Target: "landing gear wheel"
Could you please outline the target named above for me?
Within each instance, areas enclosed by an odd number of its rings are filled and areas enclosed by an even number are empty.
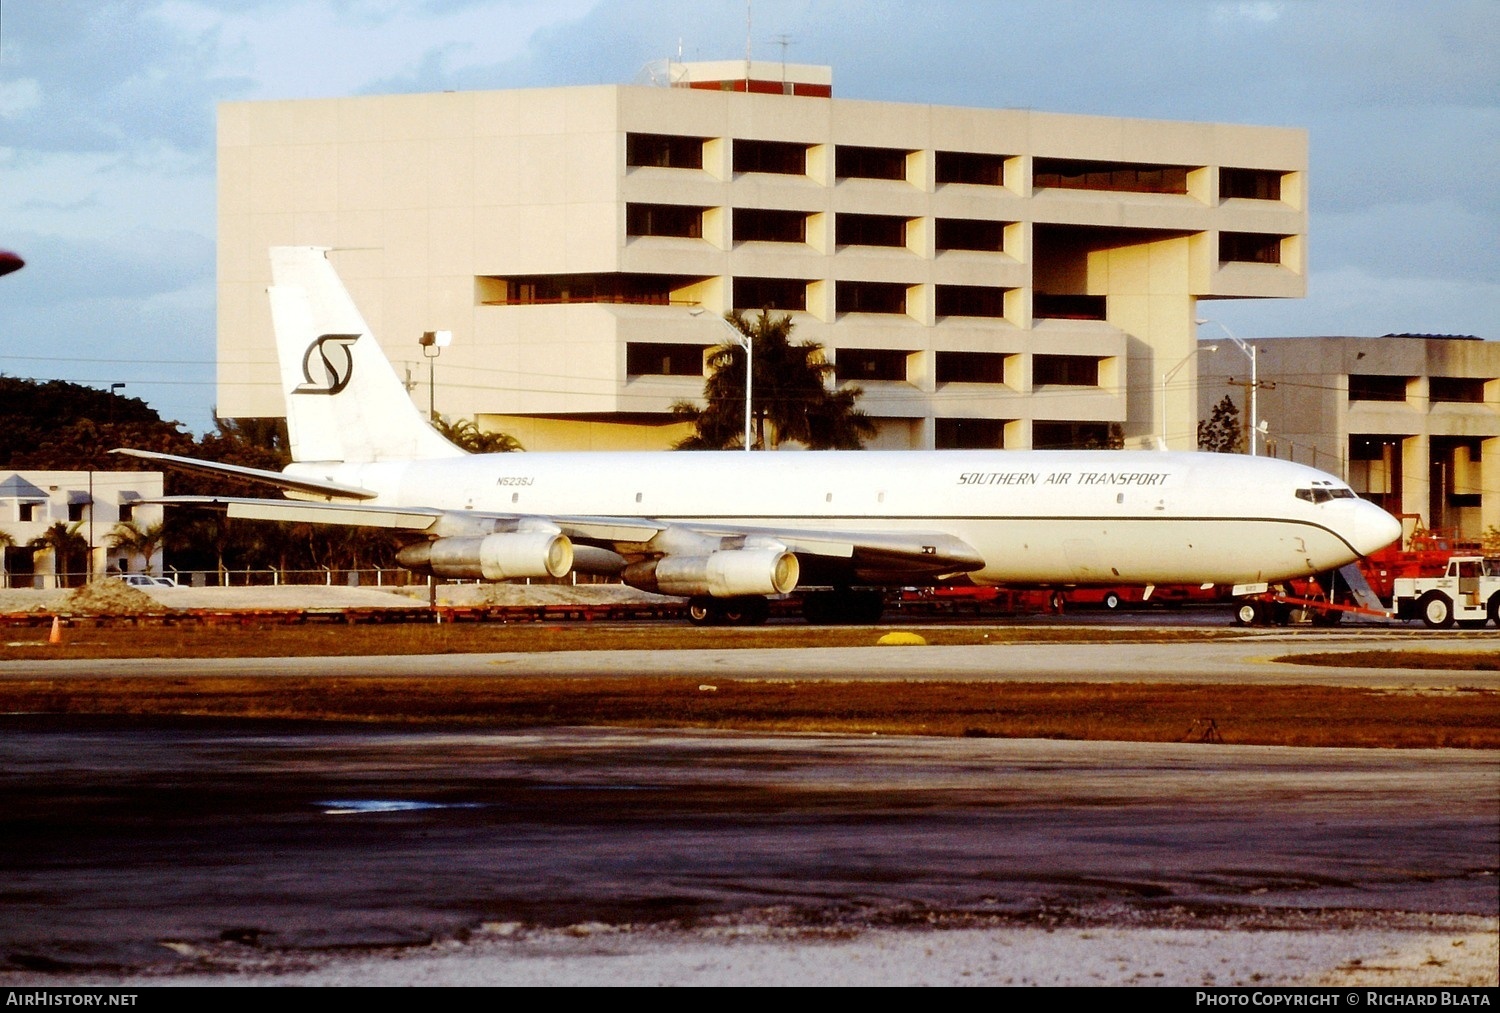
[[[1120,595],[1112,591],[1105,594],[1102,600],[1103,607],[1108,610],[1115,611],[1121,607],[1122,603]]]
[[[1264,603],[1247,601],[1238,604],[1235,613],[1235,621],[1238,625],[1247,626],[1263,625],[1266,621],[1266,615]]]
[[[1437,591],[1430,591],[1418,601],[1418,614],[1427,627],[1435,629],[1448,629],[1454,624],[1453,604],[1447,596]]]
[[[687,611],[688,619],[693,626],[707,626],[718,625],[721,620],[718,602],[714,599],[707,597],[695,597],[689,600]]]
[[[723,624],[733,626],[763,625],[769,616],[769,602],[766,598],[758,596],[744,596],[718,601]]]

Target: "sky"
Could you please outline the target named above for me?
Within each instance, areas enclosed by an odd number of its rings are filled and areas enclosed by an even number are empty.
[[[0,0],[0,248],[22,255],[28,266],[0,279],[0,374],[122,388],[195,433],[213,429],[215,330],[215,115],[221,101],[646,82],[660,60],[756,59],[832,66],[836,98],[1297,127],[1310,136],[1310,269],[1306,299],[1224,301],[1204,307],[1218,325],[1239,337],[1419,333],[1500,336],[1500,0],[1245,0],[327,0]]]

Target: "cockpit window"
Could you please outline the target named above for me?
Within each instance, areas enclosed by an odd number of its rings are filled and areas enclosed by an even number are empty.
[[[1314,503],[1323,503],[1333,499],[1356,498],[1354,492],[1346,487],[1335,487],[1321,484],[1308,488],[1298,489],[1295,494],[1300,499]]]

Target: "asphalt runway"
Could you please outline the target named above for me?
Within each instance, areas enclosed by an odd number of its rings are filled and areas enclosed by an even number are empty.
[[[421,953],[483,937],[593,926],[669,926],[691,932],[728,925],[815,927],[844,933],[981,926],[1244,927],[1329,933],[1350,925],[1410,928],[1428,918],[1467,918],[1491,927],[1500,905],[1500,757],[1479,751],[1312,749],[1237,746],[559,729],[527,732],[422,730],[0,716],[0,985],[194,973],[229,983],[249,963],[289,965],[328,953]],[[1352,649],[1384,641],[1347,630],[1334,635],[1268,634],[1215,644],[846,648],[792,651],[601,652],[365,659],[78,663],[89,672],[390,672],[622,675],[712,673],[725,677],[1241,680],[1377,685],[1495,685],[1494,672],[1378,673],[1287,665],[1264,660],[1301,649]],[[0,677],[58,671],[56,662],[7,662]],[[1464,649],[1498,641],[1463,635],[1420,642]],[[1268,983],[1285,969],[1250,969]]]
[[[220,676],[413,675],[431,676],[496,675],[596,678],[659,676],[756,679],[941,679],[1019,681],[1309,684],[1393,688],[1500,687],[1498,672],[1310,666],[1288,660],[1299,654],[1406,648],[1449,651],[1500,651],[1500,630],[1442,634],[1372,629],[1341,631],[1248,631],[1240,638],[1200,642],[1140,643],[1000,643],[971,646],[873,646],[881,631],[871,630],[872,646],[807,649],[754,648],[662,651],[562,651],[491,654],[406,655],[371,658],[120,659],[79,662],[43,660],[0,662],[0,677],[62,677],[79,672],[95,676],[198,674],[208,671]]]

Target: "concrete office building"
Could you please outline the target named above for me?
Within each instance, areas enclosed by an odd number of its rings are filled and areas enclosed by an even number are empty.
[[[1132,446],[1162,435],[1173,449],[1193,446],[1198,406],[1193,355],[1199,299],[1303,296],[1306,282],[1307,138],[1302,130],[834,99],[829,68],[737,62],[672,65],[671,86],[626,85],[222,104],[219,110],[219,411],[230,418],[281,415],[267,300],[269,246],[295,243],[339,248],[333,261],[420,405],[515,435],[531,450],[667,448],[685,432],[668,414],[672,402],[702,396],[705,350],[729,337],[717,317],[728,309],[789,311],[798,338],[823,344],[841,382],[860,383],[880,448],[1053,447],[1099,443],[1116,433]],[[424,360],[419,335],[451,330],[453,344]]]
[[[1465,337],[1392,335],[1383,337],[1293,337],[1257,339],[1246,346],[1254,350],[1258,388],[1254,412],[1266,430],[1255,451],[1312,465],[1346,479],[1358,493],[1405,519],[1408,535],[1417,523],[1476,541],[1500,526],[1500,343]],[[1223,396],[1231,396],[1248,431],[1250,408],[1250,356],[1231,341],[1212,342],[1208,328],[1200,354],[1200,414],[1206,419]]]

